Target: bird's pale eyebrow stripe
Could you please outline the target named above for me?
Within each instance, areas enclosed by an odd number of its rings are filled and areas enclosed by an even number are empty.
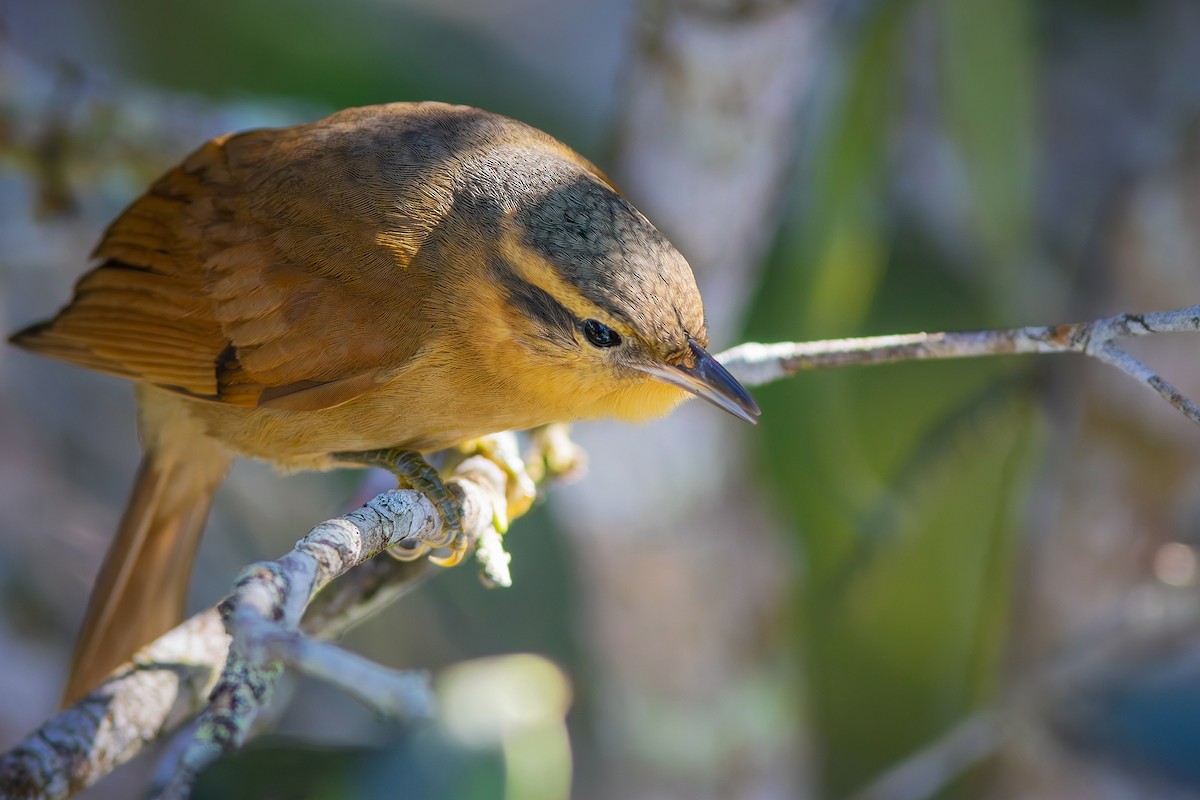
[[[585,300],[610,316],[632,326],[634,321],[605,280],[605,269],[599,255],[614,255],[620,261],[626,261],[626,244],[620,224],[626,221],[618,214],[623,202],[609,190],[599,187],[590,179],[579,179],[589,191],[580,192],[577,184],[549,193],[534,210],[521,244],[542,258],[553,269],[557,278],[568,284]],[[607,249],[616,249],[616,254],[607,253]]]
[[[608,295],[599,292],[589,291],[586,287],[580,291],[582,296],[596,306],[610,315],[614,318],[633,326],[633,319],[623,308],[612,300]]]
[[[577,285],[579,274],[564,274],[563,268],[552,262],[542,250],[532,246],[518,235],[506,232],[502,238],[498,257],[503,259],[507,268],[516,274],[518,280],[526,281],[536,289],[545,293],[554,302],[563,307],[577,325],[582,319],[595,318],[600,319],[626,337],[634,334],[635,329],[629,314],[610,302],[599,304]]]
[[[490,260],[489,268],[497,284],[503,288],[510,304],[526,316],[541,323],[540,327],[549,335],[569,339],[574,339],[574,330],[580,322],[573,314],[546,291],[522,278],[503,258],[495,257]]]

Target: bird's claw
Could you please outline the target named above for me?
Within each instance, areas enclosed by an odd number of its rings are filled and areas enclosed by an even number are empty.
[[[405,450],[381,450],[362,453],[338,454],[343,460],[388,469],[396,476],[400,485],[420,492],[432,501],[442,521],[441,533],[436,540],[392,546],[388,554],[401,561],[416,560],[430,553],[429,560],[438,566],[451,567],[461,563],[471,546],[463,526],[462,507],[438,473],[418,452]],[[527,512],[536,498],[536,481],[521,455],[515,434],[503,433],[486,436],[466,443],[456,448],[461,457],[482,456],[497,466],[506,476],[506,494],[493,505],[492,520],[495,530],[502,535],[508,531],[511,520]],[[582,459],[581,452],[566,436],[566,426],[548,426],[535,433],[534,469],[539,477],[546,474],[558,476],[579,470]]]
[[[469,548],[469,540],[463,526],[462,506],[443,483],[445,498],[433,498],[442,520],[442,534],[439,540],[425,545],[430,550],[447,550],[446,555],[431,555],[429,559],[431,563],[443,567],[452,567],[461,563]]]
[[[442,523],[440,535],[436,540],[411,544],[398,544],[387,549],[388,554],[400,561],[414,561],[433,551],[447,550],[446,555],[430,556],[429,560],[438,566],[451,567],[461,562],[469,548],[469,540],[464,529],[462,506],[438,473],[418,452],[409,450],[383,450],[361,453],[338,454],[345,460],[361,464],[385,468],[395,475],[399,485],[419,492],[428,498],[436,508]]]
[[[446,567],[454,566],[461,562],[470,545],[463,526],[463,508],[438,473],[420,454],[414,451],[405,451],[398,454],[394,462],[393,471],[401,483],[423,494],[432,501],[440,516],[442,525],[440,537],[413,549],[423,552],[445,550],[449,551],[444,555],[430,556],[429,560],[436,565]],[[397,547],[389,548],[389,553],[393,555]]]

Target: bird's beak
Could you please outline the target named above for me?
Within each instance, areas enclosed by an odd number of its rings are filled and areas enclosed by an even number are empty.
[[[637,364],[638,369],[662,381],[682,389],[701,398],[751,424],[756,424],[761,411],[754,399],[722,365],[694,340],[689,339],[689,345],[695,357],[694,366],[689,367],[661,364]]]

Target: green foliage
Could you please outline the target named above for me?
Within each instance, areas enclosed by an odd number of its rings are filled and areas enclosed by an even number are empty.
[[[953,0],[938,0],[936,7],[941,28],[939,40],[939,70],[947,128],[953,139],[969,189],[973,230],[984,268],[978,272],[1001,319],[1005,310],[1031,305],[1030,247],[1033,211],[1034,145],[1034,84],[1036,56],[1028,4],[1011,0],[982,0],[970,3]]]
[[[369,747],[317,747],[278,737],[257,741],[215,764],[200,776],[192,796],[196,800],[373,800],[383,800],[402,796],[408,800],[501,800],[504,796],[504,768],[498,752],[464,748],[428,731],[415,735],[393,728],[382,736],[383,744]]]
[[[222,97],[249,95],[296,97],[337,108],[405,100],[438,100],[478,105],[553,129],[569,125],[570,93],[517,60],[481,32],[405,4],[347,2],[332,3],[315,0],[189,0],[165,3],[148,0],[117,0],[113,20],[125,30],[124,38],[139,45],[120,52],[125,65],[141,75],[164,86]]]
[[[808,708],[820,747],[825,794],[841,797],[944,731],[994,694],[1006,635],[1021,507],[1042,439],[1039,415],[1030,402],[1026,362],[1009,359],[897,365],[804,375],[762,391],[762,456],[783,512],[794,524],[804,569],[793,617],[809,683]],[[777,243],[752,320],[750,338],[766,341],[981,327],[1024,322],[1017,299],[1028,296],[1033,209],[1033,47],[1027,3],[998,0],[975,2],[882,2],[844,34],[844,69],[812,109],[793,221]],[[897,140],[903,92],[911,91],[912,28],[919,24],[934,27],[941,124],[965,182],[969,253],[950,255],[935,248],[912,215],[891,205],[889,149]]]

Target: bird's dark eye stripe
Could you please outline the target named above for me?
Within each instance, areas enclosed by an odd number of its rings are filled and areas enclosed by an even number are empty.
[[[492,274],[500,285],[507,291],[509,302],[529,319],[538,321],[542,333],[551,338],[560,339],[565,342],[573,341],[573,330],[578,323],[574,316],[545,291],[524,280],[507,264],[497,259],[491,263]]]
[[[590,319],[583,322],[582,329],[589,342],[595,346],[603,348],[612,347],[620,344],[621,338],[618,333],[597,320]]]

